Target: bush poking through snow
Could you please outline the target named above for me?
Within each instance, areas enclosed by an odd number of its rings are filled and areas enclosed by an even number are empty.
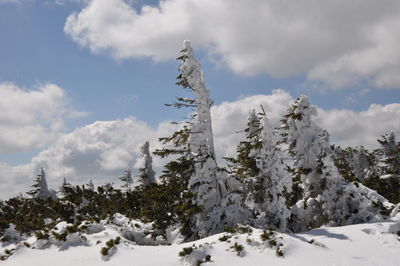
[[[223,236],[219,238],[219,241],[224,242],[224,241],[228,241],[229,242],[228,240],[233,236],[231,235],[224,234]]]
[[[179,252],[179,256],[183,257],[189,255],[193,252],[193,248],[191,247],[185,247],[187,248],[183,248],[183,250]]]
[[[235,243],[232,247],[231,245],[231,249],[232,249],[238,254],[236,255],[241,257],[244,256],[244,246],[239,244],[236,241]]]
[[[284,253],[282,249],[283,245],[280,241],[283,238],[279,237],[281,238],[276,237],[276,233],[272,230],[270,229],[266,229],[260,234],[260,238],[263,242],[267,242],[268,240],[268,244],[270,248],[275,249],[276,253],[276,256],[281,257],[285,256],[284,255]]]
[[[117,248],[115,247],[120,244],[121,238],[119,237],[114,238],[116,239],[111,239],[106,242],[106,247],[103,247],[100,251],[103,260],[108,261],[112,255],[116,252]]]
[[[228,227],[224,228],[224,232],[225,232],[233,234],[237,233],[242,234],[246,234],[244,233],[251,234],[253,230],[250,226],[246,225],[247,226],[241,225],[240,224],[236,227]]]
[[[208,254],[208,250],[213,247],[209,243],[205,243],[198,246],[194,245],[193,245],[189,247],[184,247],[182,251],[179,252],[179,256],[183,258],[182,259],[185,265],[195,266],[203,264],[201,263],[211,262],[211,255]]]

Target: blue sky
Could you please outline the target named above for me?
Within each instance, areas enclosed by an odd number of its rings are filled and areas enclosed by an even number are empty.
[[[253,0],[244,6],[227,1],[165,0],[160,7],[158,1],[137,1],[109,0],[78,1],[0,0],[0,85],[13,83],[16,87],[12,91],[37,91],[51,83],[58,86],[63,95],[58,95],[57,89],[42,89],[52,92],[50,99],[60,101],[60,105],[49,107],[56,115],[46,120],[30,120],[33,126],[39,125],[48,141],[36,140],[22,146],[17,138],[13,139],[17,144],[1,152],[0,160],[10,172],[22,172],[21,167],[44,157],[38,153],[54,149],[62,139],[97,121],[115,121],[133,116],[154,131],[166,120],[180,120],[188,112],[174,110],[163,105],[183,93],[175,84],[178,63],[174,58],[179,55],[180,44],[183,39],[192,39],[196,54],[205,72],[207,85],[211,88],[216,107],[223,102],[237,102],[253,95],[272,95],[273,89],[282,88],[287,92],[280,96],[293,99],[301,94],[307,94],[313,104],[321,108],[332,121],[339,120],[340,115],[357,118],[358,132],[364,132],[362,115],[386,121],[384,125],[375,124],[383,130],[370,132],[376,135],[392,126],[396,130],[400,129],[398,120],[390,120],[397,116],[400,91],[399,34],[399,3],[388,0],[379,5],[373,1],[347,3],[343,1],[325,4],[309,0],[302,6],[284,1],[282,5],[275,1],[265,2]],[[333,132],[333,139],[342,140],[351,135],[353,124],[335,134],[337,124],[324,122]],[[379,108],[368,111],[372,104],[380,104]],[[378,137],[361,137],[360,142]],[[370,120],[365,123],[372,124],[380,121]],[[38,117],[47,116],[39,111]],[[354,141],[348,144],[365,144]],[[12,113],[5,120],[12,120]],[[136,161],[132,155],[129,160]]]
[[[157,63],[148,58],[114,59],[107,55],[92,54],[89,50],[78,45],[65,35],[63,30],[66,19],[73,11],[79,11],[83,4],[72,3],[60,5],[46,1],[29,1],[23,4],[8,3],[0,5],[0,32],[3,41],[0,42],[0,80],[15,83],[20,86],[31,88],[40,83],[52,82],[65,89],[72,104],[78,109],[91,113],[86,118],[67,122],[70,129],[98,120],[110,120],[134,115],[154,126],[158,123],[167,119],[179,119],[181,114],[164,108],[163,104],[182,92],[174,85],[178,62],[170,59]],[[198,56],[203,64],[208,86],[212,89],[212,94],[216,103],[234,100],[241,96],[270,93],[274,88],[282,88],[289,91],[295,96],[304,93],[310,96],[314,104],[326,108],[347,108],[355,110],[364,110],[372,103],[386,104],[400,98],[399,90],[372,90],[354,102],[347,100],[358,93],[359,88],[347,88],[340,90],[319,90],[306,87],[304,73],[284,78],[272,78],[266,74],[260,74],[248,77],[235,73],[225,66],[219,66],[210,61],[204,51],[198,51]],[[134,6],[139,10],[141,2],[136,2]]]

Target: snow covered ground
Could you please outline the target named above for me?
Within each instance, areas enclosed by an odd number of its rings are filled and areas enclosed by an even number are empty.
[[[114,223],[89,227],[84,235],[70,234],[65,242],[53,243],[46,240],[38,240],[34,237],[29,238],[19,244],[3,244],[0,250],[2,255],[6,249],[10,250],[16,248],[13,255],[0,264],[5,265],[26,265],[33,266],[38,265],[77,266],[100,265],[114,266],[129,265],[198,265],[199,261],[203,261],[203,265],[288,265],[293,266],[297,265],[366,266],[396,266],[400,265],[400,212],[395,218],[378,222],[339,227],[325,227],[298,234],[282,234],[254,229],[243,229],[242,233],[223,233],[211,236],[194,242],[179,244],[179,238],[172,232],[169,239],[170,245],[148,246],[139,245],[129,239],[144,243],[147,238],[147,244],[154,244],[163,240],[154,240],[144,233],[147,229],[145,224],[138,224],[134,226],[122,217]],[[119,236],[122,236],[119,244],[108,251],[109,255],[104,257],[100,253],[106,242]],[[61,233],[66,224],[61,222],[57,227]],[[277,256],[277,249],[283,251],[283,257]],[[189,255],[183,256],[178,255],[185,251]]]

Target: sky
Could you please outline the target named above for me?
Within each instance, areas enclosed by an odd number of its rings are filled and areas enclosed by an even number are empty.
[[[138,168],[141,163],[139,147],[149,139],[153,149],[159,146],[156,139],[166,135],[176,128],[168,122],[181,120],[188,115],[188,110],[176,110],[163,106],[184,92],[175,85],[179,62],[175,61],[185,39],[191,39],[196,56],[202,65],[214,103],[212,111],[216,150],[219,157],[234,155],[235,147],[242,136],[239,132],[244,128],[248,111],[263,105],[271,119],[277,121],[296,97],[305,93],[318,108],[316,120],[320,126],[329,131],[332,143],[344,146],[363,145],[370,149],[376,148],[378,136],[393,130],[400,135],[400,29],[400,2],[396,0],[317,1],[259,0],[240,1],[218,0],[129,0],[0,0],[0,131],[0,199],[28,190],[40,168],[45,168],[50,186],[56,189],[64,176],[73,183],[86,183],[91,179],[98,185],[108,182],[117,182],[126,167]],[[155,158],[155,167],[160,171],[164,162]]]

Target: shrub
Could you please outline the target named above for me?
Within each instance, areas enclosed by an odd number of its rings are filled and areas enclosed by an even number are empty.
[[[224,234],[223,236],[219,238],[219,241],[224,242],[224,241],[228,241],[232,236]]]
[[[179,256],[183,257],[189,255],[193,252],[193,248],[191,247],[185,247],[187,248],[183,248],[183,250],[179,252]]]
[[[235,243],[233,246],[230,247],[236,251],[238,256],[240,256],[240,254],[244,249],[243,245],[241,245],[236,242]]]

